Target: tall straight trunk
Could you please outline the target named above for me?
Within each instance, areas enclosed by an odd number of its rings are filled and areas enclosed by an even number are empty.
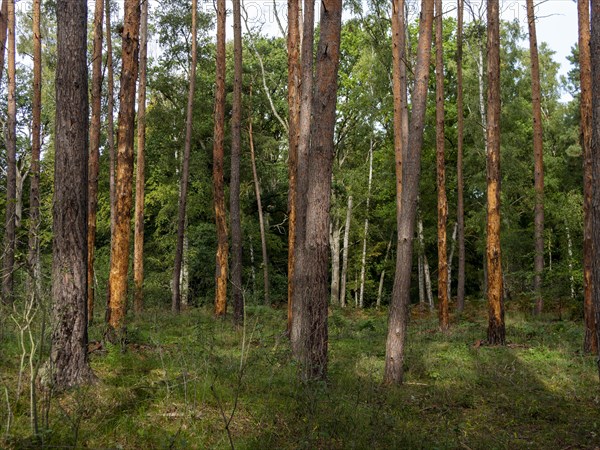
[[[231,252],[231,270],[232,300],[234,311],[233,322],[239,325],[243,323],[244,309],[242,286],[242,237],[240,203],[240,175],[241,141],[242,101],[242,44],[240,0],[233,0],[234,60],[234,77],[231,128],[231,166],[230,191]]]
[[[458,0],[457,25],[457,102],[457,215],[458,237],[458,263],[457,286],[457,311],[461,313],[464,309],[465,295],[465,247],[464,224],[464,191],[463,158],[464,152],[463,148],[464,124],[463,97],[463,26],[464,0]]]
[[[297,242],[303,247],[296,257],[294,303],[299,299],[303,317],[300,342],[295,347],[295,356],[300,362],[301,377],[306,380],[325,379],[327,375],[328,330],[327,326],[329,250],[329,212],[331,200],[331,185],[334,149],[334,130],[335,126],[341,29],[342,0],[323,0],[321,3],[320,36],[316,54],[315,92],[312,101],[312,111],[316,120],[312,121],[309,137],[301,135],[301,139],[309,138],[308,176],[305,196],[299,190],[297,202],[302,194],[305,210],[304,237]],[[303,44],[308,47],[306,39]],[[298,171],[298,182],[301,177]],[[298,216],[302,215],[299,209]]]
[[[224,142],[225,108],[226,44],[225,40],[226,34],[226,11],[225,0],[217,0],[216,74],[216,82],[214,114],[213,163],[213,194],[217,235],[217,245],[215,279],[215,316],[222,316],[226,313],[227,303],[226,292],[227,288],[228,235],[224,193]]]
[[[289,180],[288,199],[288,310],[287,333],[291,333],[293,295],[294,287],[294,263],[296,232],[296,190],[300,113],[300,48],[301,44],[300,33],[300,0],[288,0],[288,33],[287,40],[288,62],[288,107],[289,125],[288,176]]]
[[[433,0],[421,0],[421,20],[419,26],[419,39],[417,51],[417,61],[415,71],[415,81],[412,98],[413,104],[406,151],[402,163],[402,187],[399,203],[402,209],[397,211],[398,235],[398,246],[395,277],[389,315],[384,378],[385,384],[402,384],[404,370],[403,363],[410,291],[413,243],[417,200],[420,174],[420,163],[429,76],[434,8]]]
[[[565,229],[567,241],[568,268],[569,270],[570,292],[571,298],[574,302],[575,298],[575,282],[573,272],[573,257],[572,242],[569,225],[565,219]]]
[[[487,157],[487,234],[486,238],[487,290],[489,320],[487,338],[489,345],[505,345],[504,308],[502,290],[503,280],[501,258],[500,231],[500,91],[500,56],[499,11],[499,0],[487,0],[487,22],[488,26],[487,49],[488,60],[487,65],[488,86],[487,133],[488,152]]]
[[[111,242],[114,231],[115,221],[116,185],[115,181],[116,159],[114,137],[114,75],[113,58],[112,37],[110,0],[106,0],[105,8],[106,30],[106,41],[107,55],[106,59],[107,79],[107,142],[109,153],[109,188],[110,210],[110,218]]]
[[[447,256],[447,221],[448,209],[445,184],[446,177],[445,172],[445,135],[444,124],[445,120],[443,58],[443,23],[442,0],[435,0],[436,15],[435,24],[435,36],[436,58],[435,70],[436,78],[436,150],[437,172],[437,198],[438,220],[437,225],[438,247],[438,292],[439,324],[441,331],[446,331],[449,327],[448,265]]]
[[[596,340],[600,340],[600,187],[600,140],[600,4],[592,1],[591,10],[591,30],[590,34],[591,70],[591,94],[591,109],[592,115],[591,126],[592,134],[591,138],[592,182],[593,189],[591,206],[592,222],[592,269],[591,273],[592,299],[595,317]],[[600,374],[600,342],[597,342],[598,362],[599,376]]]
[[[299,286],[298,282],[304,282],[298,274],[300,254],[303,250],[306,231],[306,208],[308,184],[308,169],[312,112],[314,52],[314,14],[315,0],[307,0],[304,6],[304,11],[301,51],[300,111],[299,120],[296,180],[296,217],[294,252],[294,268],[291,330],[290,337],[292,348],[295,355],[299,356],[301,349],[301,331],[308,328],[308,319],[303,313],[305,308],[301,303],[304,297],[295,287]]]
[[[34,72],[33,83],[32,125],[31,177],[30,192],[30,216],[28,264],[30,273],[30,286],[33,290],[35,302],[39,302],[41,291],[40,237],[39,239],[40,225],[40,164],[41,142],[41,84],[42,80],[41,39],[41,30],[40,26],[41,16],[41,0],[33,0],[33,68]]]
[[[5,139],[7,166],[6,180],[7,184],[6,197],[6,208],[4,242],[2,284],[2,298],[5,303],[12,303],[14,299],[14,267],[16,235],[16,152],[16,59],[15,34],[16,30],[15,1],[11,0],[8,5],[8,108]]]
[[[91,99],[92,107],[89,137],[88,188],[88,223],[87,246],[87,269],[88,323],[93,323],[94,302],[95,298],[94,283],[95,278],[94,273],[96,226],[98,199],[99,153],[101,126],[101,102],[102,80],[102,52],[103,30],[104,0],[96,0],[95,5],[92,63],[92,86]]]
[[[425,305],[425,295],[424,276],[423,259],[423,255],[421,252],[418,256],[418,271],[419,303],[423,308]]]
[[[187,107],[186,130],[180,182],[179,199],[177,240],[174,264],[173,279],[172,302],[172,312],[179,312],[181,307],[181,271],[183,256],[183,249],[185,229],[187,197],[189,173],[189,163],[191,148],[193,125],[193,109],[196,80],[197,52],[197,0],[192,0],[192,15],[191,32],[192,36],[191,51],[191,60],[189,78],[189,85]]]
[[[331,305],[339,305],[340,301],[340,247],[341,229],[339,225],[339,218],[334,217],[331,228],[330,237],[331,261],[332,259],[331,268]]]
[[[87,44],[87,5],[85,1],[58,0],[56,4],[57,22],[57,66],[70,69],[56,71],[56,104],[55,169],[53,215],[53,253],[52,274],[53,324],[51,359],[53,383],[59,390],[91,381],[93,375],[88,363],[87,348],[87,236],[88,120],[88,75],[86,58]]]
[[[434,308],[434,304],[431,279],[430,270],[427,257],[425,251],[425,246],[423,230],[423,222],[420,216],[417,220],[417,237],[419,241],[419,245],[422,251],[423,265],[424,280],[425,294],[427,299],[427,303],[432,311]]]
[[[452,275],[452,266],[456,243],[458,227],[458,223],[455,223],[453,228],[452,239],[450,246],[450,252],[448,258],[448,280],[447,287],[448,297],[449,301],[452,297],[451,295]]]
[[[380,279],[379,283],[377,300],[376,305],[378,309],[381,305],[381,301],[386,270],[385,269],[385,265],[388,259],[391,248],[392,243],[392,239],[390,239],[386,248],[386,252],[384,257],[383,268],[380,275]]]
[[[265,228],[263,211],[262,210],[262,205],[258,175],[257,176],[256,162],[251,117],[248,122],[249,130],[248,128],[251,158],[252,168],[255,190],[259,220],[259,224],[261,240],[261,247],[263,263],[264,298],[265,305],[270,305],[270,297],[268,263],[268,259]]]
[[[594,310],[592,299],[592,213],[592,194],[593,190],[592,177],[591,143],[592,129],[592,98],[591,71],[589,1],[578,0],[579,47],[580,83],[580,118],[581,144],[583,151],[583,176],[584,212],[583,264],[584,286],[584,314],[585,334],[583,347],[585,352],[596,353],[598,342],[596,336]]]
[[[146,106],[147,70],[148,24],[148,0],[144,0],[141,5],[140,32],[139,75],[138,110],[137,141],[136,182],[134,232],[134,254],[133,259],[134,297],[134,310],[136,314],[140,314],[143,308],[144,257],[144,211],[145,189],[145,148],[146,126]]]
[[[119,100],[118,137],[115,196],[116,200],[114,232],[111,241],[111,254],[109,284],[110,288],[109,301],[109,326],[107,332],[107,337],[114,342],[122,342],[125,336],[125,317],[127,302],[128,273],[130,244],[130,225],[132,208],[135,116],[136,90],[136,84],[138,73],[139,32],[140,24],[140,0],[125,0],[124,19],[122,38],[122,64]]]
[[[364,309],[364,292],[365,284],[366,262],[367,244],[369,224],[369,220],[370,200],[372,183],[373,167],[373,141],[372,138],[369,151],[369,163],[368,184],[366,204],[365,214],[366,214],[364,225],[363,243],[361,263],[360,287],[359,300],[359,307]]]
[[[1,82],[4,71],[4,66],[6,47],[7,36],[8,26],[8,5],[12,0],[2,0],[2,4],[0,8],[0,80]]]
[[[534,289],[536,298],[535,313],[539,314],[543,311],[542,278],[544,266],[544,178],[543,155],[543,131],[542,126],[541,103],[540,73],[535,21],[535,17],[533,0],[526,0],[529,34],[532,88],[533,130],[534,165],[535,206],[534,213],[534,238],[535,244],[534,267]]]
[[[349,241],[353,200],[352,195],[348,195],[348,199],[344,231],[342,255],[342,266],[340,288],[340,306],[345,309],[346,306],[346,291],[348,266],[349,248]]]

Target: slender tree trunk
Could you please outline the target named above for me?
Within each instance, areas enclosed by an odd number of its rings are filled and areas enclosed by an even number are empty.
[[[230,195],[231,248],[231,270],[232,300],[234,311],[234,324],[242,325],[244,314],[244,308],[242,288],[242,237],[240,203],[240,176],[241,142],[242,100],[242,45],[240,0],[233,0],[234,64],[233,103],[231,125],[231,162]]]
[[[575,300],[575,282],[573,272],[573,258],[572,241],[570,233],[570,229],[568,224],[565,219],[565,229],[567,240],[568,269],[569,269],[570,293],[572,300]]]
[[[500,236],[500,95],[500,56],[499,49],[500,45],[499,22],[499,0],[488,0],[487,7],[488,35],[488,62],[487,66],[488,78],[487,140],[489,148],[487,160],[487,237],[486,254],[488,279],[487,286],[487,293],[489,314],[488,337],[488,343],[492,345],[505,345],[504,308],[502,290],[503,279],[502,272]]]
[[[300,0],[288,0],[288,33],[287,40],[288,62],[288,104],[289,126],[289,141],[288,160],[289,172],[288,209],[288,312],[287,333],[291,333],[293,296],[294,288],[294,266],[296,231],[296,190],[298,150],[300,123],[300,79],[301,75],[300,64],[300,47],[301,43],[299,22],[300,16]]]
[[[68,67],[70,70],[56,70],[56,111],[55,170],[53,216],[53,254],[52,277],[53,319],[52,348],[50,356],[54,384],[59,390],[91,381],[93,375],[88,363],[87,350],[87,236],[88,120],[88,84],[86,55],[87,47],[87,6],[85,1],[58,0],[56,4],[57,20],[57,67]]]
[[[172,311],[178,313],[181,308],[181,271],[183,255],[183,247],[185,230],[187,197],[189,173],[189,163],[191,148],[193,125],[193,109],[196,80],[197,52],[197,0],[192,0],[192,17],[191,32],[192,36],[191,55],[191,61],[189,77],[189,84],[187,110],[186,129],[179,194],[178,224],[177,241],[173,274]]]
[[[346,308],[346,294],[347,276],[348,268],[349,246],[349,241],[351,222],[353,199],[352,195],[348,195],[348,199],[346,217],[344,231],[342,257],[341,285],[340,290],[340,304],[342,308]]]
[[[447,252],[447,221],[448,209],[445,184],[446,177],[445,172],[445,136],[444,123],[445,119],[443,57],[442,0],[436,0],[435,5],[436,12],[435,31],[436,63],[435,67],[436,79],[436,149],[437,161],[438,221],[437,225],[438,245],[438,290],[439,324],[441,331],[447,331],[449,327],[449,301],[448,290],[449,282]]]
[[[28,264],[30,273],[30,286],[33,290],[35,303],[40,300],[41,290],[40,237],[39,239],[40,227],[40,164],[41,142],[41,86],[42,81],[41,40],[41,30],[40,26],[41,16],[41,0],[33,0],[33,63],[34,75],[33,80],[32,133],[31,173],[30,196],[30,216]]]
[[[584,299],[584,321],[585,325],[584,352],[598,353],[597,344],[594,310],[592,298],[592,212],[592,194],[593,190],[592,177],[591,143],[592,129],[592,98],[591,71],[589,1],[579,0],[578,5],[579,39],[580,92],[580,116],[581,144],[583,151],[583,180],[584,202],[584,228],[583,251]]]
[[[457,287],[457,311],[461,313],[464,309],[465,295],[465,252],[464,219],[464,199],[463,150],[464,122],[463,99],[463,26],[464,0],[458,0],[457,27],[457,215],[458,237],[458,264]]]
[[[384,384],[402,384],[404,370],[403,363],[410,291],[412,260],[412,245],[415,225],[416,207],[420,174],[420,163],[426,105],[432,37],[432,28],[434,8],[433,0],[423,0],[421,4],[421,19],[419,27],[419,39],[417,51],[417,62],[415,70],[415,81],[412,98],[413,104],[406,151],[402,166],[402,188],[400,201],[401,211],[397,211],[398,219],[398,247],[394,285],[388,323],[388,333],[386,345],[386,359],[384,377]]]
[[[427,299],[427,303],[432,311],[435,307],[433,297],[430,270],[427,257],[425,251],[425,247],[423,231],[423,222],[420,216],[417,220],[417,235],[419,242],[420,247],[422,250],[423,264],[424,280],[425,292]]]
[[[259,224],[261,239],[261,245],[263,264],[264,297],[264,301],[265,305],[270,305],[270,297],[268,263],[268,259],[264,218],[262,206],[259,181],[257,173],[255,153],[252,126],[252,120],[249,119],[248,124],[249,128],[248,130],[252,168],[255,190],[259,220]]]
[[[420,252],[418,256],[418,272],[419,294],[419,302],[424,309],[425,305],[425,295],[424,276],[423,257],[422,250],[420,247]]]
[[[121,81],[119,98],[118,139],[115,196],[116,200],[115,209],[115,223],[113,237],[111,241],[111,256],[109,282],[110,289],[109,302],[109,327],[107,331],[107,338],[114,342],[123,342],[125,335],[125,317],[127,302],[128,271],[130,246],[130,226],[132,207],[134,143],[136,88],[136,84],[138,73],[138,61],[140,18],[140,0],[125,0],[124,21],[122,47],[122,60]]]
[[[106,20],[106,35],[107,57],[106,65],[107,71],[107,143],[109,151],[109,183],[110,205],[111,239],[114,232],[115,222],[116,186],[115,180],[116,160],[114,137],[114,73],[113,60],[112,37],[110,0],[106,0],[105,8]]]
[[[6,212],[5,223],[2,283],[2,297],[4,302],[8,304],[12,303],[14,299],[14,264],[16,239],[15,235],[16,231],[16,79],[16,59],[15,34],[16,30],[15,1],[10,0],[8,6],[8,108],[5,139],[7,166]]]
[[[88,223],[87,246],[87,269],[88,323],[92,324],[93,320],[95,294],[94,287],[94,269],[95,253],[96,225],[98,198],[99,153],[101,126],[101,102],[102,80],[102,52],[103,30],[104,0],[96,0],[95,5],[92,63],[92,86],[91,99],[92,107],[89,138],[89,144],[88,201]]]
[[[1,82],[4,71],[4,65],[6,48],[8,25],[8,5],[12,0],[3,0],[0,11],[0,80]]]
[[[370,200],[372,183],[373,161],[373,142],[371,138],[371,142],[369,152],[369,167],[368,184],[365,215],[366,214],[364,225],[363,246],[362,250],[361,267],[360,284],[359,305],[360,309],[364,308],[364,291],[365,283],[366,261],[367,241],[368,237],[369,221]]]
[[[225,104],[226,48],[225,38],[226,34],[226,15],[225,0],[217,0],[217,31],[216,54],[216,88],[215,92],[213,156],[213,182],[215,215],[217,234],[216,268],[215,275],[215,314],[218,318],[226,313],[227,303],[226,291],[227,287],[228,235],[224,193],[224,138]]]
[[[134,283],[134,310],[136,314],[141,313],[143,308],[144,259],[144,211],[145,189],[145,148],[146,126],[146,104],[147,70],[148,24],[148,0],[142,0],[141,8],[140,27],[139,79],[138,106],[137,147],[136,179],[134,239],[133,273]]]
[[[256,292],[256,272],[255,265],[254,250],[251,236],[249,236],[250,257],[251,265],[251,269],[252,289],[254,295]]]
[[[449,300],[453,297],[451,296],[452,274],[452,264],[456,243],[458,227],[458,223],[455,223],[452,235],[452,241],[449,254],[448,261],[448,277],[447,290],[448,294],[447,295]]]
[[[534,161],[534,181],[535,189],[534,236],[535,244],[534,267],[534,289],[536,298],[535,313],[539,314],[543,311],[542,278],[544,266],[544,240],[543,236],[544,224],[544,178],[543,155],[543,136],[541,106],[541,95],[539,62],[536,32],[534,7],[533,0],[526,0],[529,34],[532,87],[533,131]]]
[[[335,217],[332,224],[330,236],[331,242],[330,246],[332,263],[331,266],[332,277],[331,282],[331,305],[338,305],[340,302],[340,245],[341,229],[339,225],[339,219]]]
[[[376,303],[377,308],[380,308],[383,289],[384,280],[385,276],[385,265],[388,259],[391,248],[392,240],[391,238],[388,242],[384,259],[383,268],[381,272],[378,290],[377,302]]]

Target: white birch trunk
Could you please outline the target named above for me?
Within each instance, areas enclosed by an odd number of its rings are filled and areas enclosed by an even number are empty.
[[[351,221],[352,208],[353,204],[353,198],[351,194],[348,199],[346,218],[344,233],[343,247],[342,266],[341,278],[340,297],[340,303],[342,308],[346,307],[346,293],[347,277],[348,265],[349,245],[349,241]]]

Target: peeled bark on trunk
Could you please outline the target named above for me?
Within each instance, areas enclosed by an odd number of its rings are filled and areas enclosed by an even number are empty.
[[[369,218],[370,200],[372,183],[373,161],[373,142],[371,138],[371,142],[369,152],[369,167],[368,184],[366,204],[365,214],[366,214],[364,225],[363,243],[361,263],[360,287],[359,300],[359,307],[364,309],[364,291],[365,283],[366,261],[367,244],[369,224]]]
[[[251,158],[252,168],[255,190],[259,220],[259,224],[261,239],[261,246],[263,262],[264,299],[265,305],[270,305],[269,272],[268,271],[268,259],[265,228],[263,211],[262,210],[262,206],[259,181],[256,168],[256,163],[252,127],[252,120],[249,118],[249,130],[248,128]]]
[[[543,155],[543,131],[542,126],[541,103],[540,73],[535,21],[535,17],[533,0],[526,0],[529,34],[532,88],[533,130],[534,162],[534,181],[535,189],[534,234],[535,247],[534,264],[534,290],[536,298],[535,313],[539,314],[543,311],[542,278],[544,266],[544,178]]]
[[[400,200],[401,212],[397,210],[398,220],[398,247],[394,285],[389,315],[384,377],[384,384],[402,384],[404,371],[403,363],[410,294],[413,242],[415,226],[416,207],[420,174],[420,163],[426,105],[432,37],[432,28],[434,8],[433,0],[423,0],[421,4],[421,16],[415,73],[415,81],[412,98],[413,103],[407,146],[402,165],[402,188]]]
[[[124,23],[122,38],[122,64],[119,102],[117,163],[115,195],[116,199],[115,210],[115,223],[113,237],[111,241],[111,256],[109,282],[110,289],[109,302],[109,320],[107,334],[107,338],[114,342],[123,342],[125,335],[125,318],[127,303],[128,272],[130,245],[130,227],[133,198],[133,172],[136,88],[138,72],[139,32],[140,18],[140,0],[125,0]]]
[[[457,25],[457,215],[458,237],[458,264],[457,287],[457,311],[461,313],[464,309],[465,295],[465,248],[464,225],[464,192],[463,157],[464,153],[463,149],[464,123],[463,98],[463,24],[464,0],[458,0]]]
[[[404,348],[410,298],[410,288],[412,261],[413,239],[415,232],[415,219],[421,169],[421,149],[423,142],[423,130],[425,123],[425,109],[429,79],[429,64],[431,56],[431,46],[433,15],[433,0],[422,0],[421,5],[421,21],[419,25],[419,41],[417,49],[417,64],[415,70],[415,83],[412,97],[413,105],[407,146],[402,163],[402,191],[395,194],[400,196],[399,202],[401,209],[397,211],[398,219],[398,250],[396,256],[396,270],[388,323],[388,333],[386,345],[385,371],[383,380],[385,384],[401,384],[404,373]]]
[[[294,264],[296,229],[296,190],[300,110],[300,44],[300,28],[299,24],[300,0],[288,0],[288,33],[287,40],[288,62],[288,106],[289,126],[288,175],[289,179],[288,202],[288,315],[287,330],[290,334],[292,321],[292,311],[294,284]]]
[[[500,231],[500,87],[500,61],[499,0],[488,0],[487,7],[488,38],[487,45],[488,62],[487,66],[488,82],[487,137],[488,148],[487,163],[487,231],[486,250],[487,272],[487,293],[489,320],[487,338],[488,343],[492,345],[505,345],[504,307],[503,302],[502,288],[503,282],[501,256]]]
[[[224,142],[225,108],[226,45],[225,41],[226,31],[226,15],[225,0],[217,0],[216,78],[215,102],[214,113],[213,164],[213,196],[217,234],[217,245],[215,279],[215,317],[226,315],[227,301],[226,294],[227,290],[228,254],[228,235],[224,193]]]
[[[242,101],[242,45],[240,0],[233,0],[234,60],[234,72],[233,101],[231,125],[231,166],[230,189],[230,212],[231,234],[231,269],[232,301],[234,310],[233,319],[235,324],[241,325],[244,317],[244,308],[242,286],[242,236],[240,202],[240,175],[241,141]]]
[[[189,163],[191,148],[193,125],[193,108],[196,80],[197,52],[197,0],[192,0],[191,49],[191,61],[189,77],[189,85],[187,107],[186,130],[179,193],[178,226],[176,250],[175,255],[173,276],[172,305],[172,311],[178,313],[181,308],[181,271],[183,256],[183,251],[186,217],[187,196],[189,173]]]
[[[331,228],[330,237],[331,261],[332,259],[331,268],[332,277],[331,280],[331,305],[338,305],[340,301],[340,245],[341,229],[339,226],[339,218],[334,218]]]
[[[41,288],[40,237],[39,239],[40,225],[40,164],[41,142],[41,93],[42,72],[41,49],[41,30],[40,26],[41,12],[41,0],[34,0],[33,5],[33,68],[34,72],[33,83],[32,130],[31,173],[30,196],[30,217],[28,262],[30,279],[30,286],[33,290],[35,303],[40,300]]]
[[[56,4],[57,20],[57,66],[70,69],[56,71],[56,115],[55,168],[53,218],[52,309],[54,327],[52,335],[52,348],[50,356],[54,386],[62,389],[88,382],[94,377],[88,363],[87,350],[87,230],[88,126],[88,84],[86,55],[87,47],[87,6],[85,1],[58,0]]]
[[[102,81],[102,52],[103,30],[104,0],[96,0],[95,5],[92,63],[92,86],[91,99],[92,107],[89,137],[88,187],[88,223],[87,246],[87,269],[88,323],[93,323],[94,302],[95,298],[94,283],[94,271],[96,228],[98,197],[99,153],[101,126],[101,103]]]
[[[583,260],[584,292],[584,321],[585,327],[584,352],[598,353],[598,342],[596,337],[594,308],[592,298],[592,210],[592,195],[593,191],[592,176],[591,142],[592,130],[592,96],[591,73],[589,1],[579,0],[578,5],[579,39],[580,92],[580,118],[581,144],[583,151],[583,172],[584,214]]]
[[[380,308],[383,289],[384,280],[385,276],[385,265],[388,259],[389,254],[391,249],[392,242],[391,238],[386,248],[386,251],[383,264],[384,267],[381,272],[378,290],[378,293],[376,305],[377,308]]]
[[[436,0],[435,5],[436,12],[435,29],[436,62],[435,66],[436,80],[436,150],[437,172],[437,200],[438,218],[437,225],[438,247],[438,290],[439,324],[441,330],[446,331],[449,327],[448,264],[447,257],[447,230],[446,232],[448,210],[445,183],[446,178],[445,171],[445,152],[444,119],[445,121],[443,58],[442,0]]]
[[[353,198],[351,194],[348,198],[346,217],[344,232],[342,256],[341,287],[340,285],[340,304],[342,308],[346,308],[346,294],[347,276],[348,268],[349,246],[349,241],[351,222],[352,209],[353,203]]]

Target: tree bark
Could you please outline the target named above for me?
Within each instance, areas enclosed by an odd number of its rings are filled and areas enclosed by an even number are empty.
[[[12,0],[3,0],[0,11],[0,80],[1,82],[4,71],[4,65],[6,48],[8,25],[8,5]]]
[[[452,265],[456,244],[458,227],[458,223],[455,223],[452,235],[452,240],[450,246],[450,252],[448,258],[448,277],[447,290],[448,294],[447,294],[449,301],[452,297],[451,295],[452,273]]]
[[[424,281],[425,292],[428,306],[432,311],[435,307],[433,297],[430,270],[427,257],[425,251],[425,247],[423,231],[423,222],[420,216],[417,220],[417,236],[419,241],[419,245],[422,250]]]
[[[53,216],[53,252],[52,275],[53,320],[52,347],[50,356],[53,373],[54,386],[61,389],[85,383],[92,379],[93,375],[88,363],[87,350],[87,231],[88,125],[88,85],[86,56],[87,46],[87,6],[85,1],[58,0],[56,4],[57,20],[57,66],[70,69],[56,71],[56,113],[55,168]]]
[[[584,299],[584,314],[585,334],[583,347],[585,352],[597,353],[598,349],[595,327],[595,320],[592,296],[592,212],[592,194],[593,190],[592,179],[591,139],[592,133],[592,97],[590,41],[590,15],[589,1],[578,0],[579,49],[580,83],[580,122],[581,144],[583,151],[583,181],[584,203],[584,228],[583,251]]]
[[[438,219],[437,224],[438,246],[438,292],[439,324],[441,331],[447,331],[449,326],[448,266],[447,255],[447,221],[448,209],[445,184],[446,180],[445,169],[445,136],[444,123],[445,119],[443,57],[443,23],[442,0],[435,0],[436,15],[435,24],[435,36],[436,58],[435,70],[436,76],[436,150],[437,172],[437,199]]]
[[[138,73],[138,61],[140,18],[140,0],[125,0],[124,21],[122,36],[122,60],[121,81],[119,99],[118,137],[115,196],[116,200],[115,209],[115,223],[113,237],[111,241],[111,256],[109,282],[110,287],[109,304],[109,326],[107,332],[107,338],[114,342],[123,342],[125,335],[125,318],[127,302],[128,273],[130,244],[130,227],[132,207],[135,113],[136,91],[136,84]]]
[[[333,217],[332,224],[330,227],[330,234],[331,266],[331,305],[339,305],[340,301],[340,245],[341,229],[339,225],[339,218]]]
[[[344,231],[342,255],[341,287],[340,288],[340,304],[342,308],[346,308],[346,294],[347,276],[348,268],[349,246],[349,241],[353,200],[352,195],[348,195],[348,199]]]
[[[34,300],[37,304],[41,295],[41,274],[40,251],[40,240],[39,236],[40,230],[40,164],[41,142],[41,86],[42,81],[41,40],[41,0],[33,0],[33,68],[34,72],[33,81],[32,128],[31,173],[30,196],[30,221],[28,249],[28,261],[30,280],[30,286],[33,290]]]
[[[395,278],[389,315],[384,378],[384,384],[402,384],[404,370],[403,363],[410,291],[412,260],[412,246],[415,224],[416,207],[420,174],[420,163],[429,76],[434,8],[433,0],[421,0],[421,20],[419,26],[419,39],[417,51],[417,62],[415,70],[415,81],[412,98],[413,104],[406,151],[402,166],[402,188],[399,202],[401,209],[397,211],[398,235],[398,246]]]
[[[145,189],[145,148],[146,126],[146,106],[147,70],[148,24],[148,0],[143,0],[141,5],[140,32],[139,75],[138,110],[137,143],[136,186],[135,204],[134,245],[133,275],[134,279],[134,310],[136,314],[141,313],[143,308],[144,259],[144,211]]]
[[[369,163],[368,184],[366,204],[365,214],[366,214],[364,225],[363,246],[362,250],[360,282],[359,305],[360,309],[364,308],[364,293],[365,283],[366,261],[367,241],[368,237],[369,221],[370,200],[372,183],[373,161],[373,142],[371,138],[371,142],[369,152]]]
[[[178,222],[177,240],[174,264],[173,279],[172,302],[172,311],[178,313],[181,308],[181,274],[186,217],[187,196],[189,175],[189,161],[190,157],[193,126],[193,109],[196,80],[197,52],[197,0],[192,0],[191,47],[191,60],[189,78],[189,84],[187,108],[186,130],[180,182],[179,197]]]
[[[240,176],[241,142],[242,102],[242,87],[243,83],[242,64],[241,4],[240,0],[233,0],[234,60],[234,71],[233,100],[231,126],[231,166],[230,189],[230,212],[231,234],[231,270],[232,300],[234,311],[233,318],[235,325],[243,324],[244,308],[242,285],[242,236],[240,202]]]
[[[382,294],[385,275],[385,265],[388,259],[391,248],[392,243],[392,239],[390,239],[386,248],[386,252],[384,257],[383,266],[380,276],[376,306],[378,308],[380,308],[381,304]]]
[[[288,166],[289,187],[288,192],[288,312],[287,333],[291,333],[293,296],[294,288],[294,263],[296,232],[296,189],[300,115],[300,78],[301,74],[300,65],[300,29],[299,22],[300,0],[288,0],[288,33],[287,40],[288,62],[288,107],[289,125],[288,129],[289,135]]]
[[[535,204],[534,217],[534,238],[535,244],[534,267],[534,290],[536,298],[535,309],[535,314],[541,314],[543,309],[542,280],[544,265],[544,178],[543,155],[543,130],[542,125],[541,102],[540,74],[534,8],[533,0],[527,0],[526,4],[529,32],[532,87],[533,129],[534,165]]]
[[[106,36],[107,58],[106,64],[107,72],[107,142],[109,153],[109,185],[111,242],[114,231],[115,225],[116,184],[115,182],[116,160],[114,137],[114,74],[113,57],[112,38],[111,17],[110,0],[106,0],[105,8],[106,20]]]
[[[4,242],[2,282],[2,299],[7,304],[11,304],[14,300],[14,267],[16,236],[16,124],[16,56],[15,35],[16,31],[15,0],[10,0],[8,6],[8,69],[7,73],[8,95],[8,106],[5,141],[7,163],[6,176],[7,187],[6,194],[6,208]]]
[[[488,334],[488,343],[492,345],[505,345],[504,308],[502,290],[502,274],[500,232],[500,88],[500,67],[499,0],[488,0],[487,7],[487,20],[488,26],[487,49],[488,58],[487,65],[488,84],[487,135],[488,150],[487,161],[487,231],[486,250],[487,272],[488,279],[487,287],[488,311],[489,315]]]
[[[224,193],[224,133],[225,111],[226,44],[225,40],[226,32],[226,15],[225,0],[217,0],[216,78],[215,102],[214,113],[213,166],[213,178],[214,204],[217,235],[216,269],[215,274],[215,316],[219,317],[225,315],[227,306],[226,292],[227,288],[228,235]]]
[[[464,309],[465,295],[465,247],[464,224],[464,191],[463,158],[464,152],[463,148],[464,134],[463,85],[463,24],[464,0],[458,0],[457,25],[457,214],[458,236],[458,263],[457,286],[457,311],[461,313]]]
[[[91,99],[92,107],[89,138],[88,187],[88,223],[87,246],[87,269],[88,323],[93,323],[94,302],[95,298],[94,283],[94,271],[96,228],[98,197],[99,153],[101,126],[102,59],[103,24],[104,6],[104,0],[95,0],[92,64],[92,86]]]

